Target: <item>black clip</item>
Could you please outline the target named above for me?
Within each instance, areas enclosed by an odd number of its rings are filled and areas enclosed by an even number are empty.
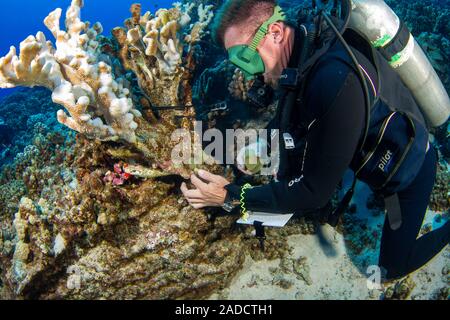
[[[219,102],[214,104],[210,106],[210,110],[208,110],[209,112],[222,111],[228,111],[229,108],[228,105],[227,101],[221,101]]]
[[[213,228],[215,227],[215,223],[217,219],[217,214],[215,212],[211,212],[207,214],[207,220],[210,224],[212,229]]]
[[[255,221],[254,224],[255,229],[256,233],[256,237],[259,241],[261,250],[263,253],[265,250],[265,239],[266,241],[265,229],[263,225],[263,222]]]
[[[279,79],[279,85],[282,87],[289,89],[295,90],[299,86],[301,77],[300,78],[300,73],[298,69],[294,68],[287,68],[285,69],[284,69]]]

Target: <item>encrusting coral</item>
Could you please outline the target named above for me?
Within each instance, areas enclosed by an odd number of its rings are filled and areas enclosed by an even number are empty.
[[[221,217],[213,224],[204,212],[189,207],[178,192],[181,179],[173,174],[190,172],[176,167],[169,162],[172,149],[171,132],[179,126],[190,129],[193,116],[190,77],[194,67],[194,45],[202,36],[212,17],[211,6],[200,6],[197,11],[199,21],[190,25],[189,14],[195,7],[177,4],[171,9],[158,11],[154,18],[148,13],[142,17],[139,4],[132,7],[133,17],[127,21],[126,46],[119,49],[125,70],[132,70],[138,80],[140,91],[148,98],[149,108],[140,113],[127,79],[116,72],[123,69],[109,64],[100,44],[102,28],[99,22],[92,26],[80,19],[81,0],[73,0],[66,14],[66,31],[60,28],[61,9],[54,10],[44,21],[57,40],[55,47],[40,32],[22,42],[19,57],[14,47],[0,62],[0,87],[41,86],[51,89],[53,101],[66,109],[58,112],[58,121],[80,133],[73,148],[47,149],[45,139],[38,139],[28,148],[22,165],[18,158],[10,168],[18,172],[8,174],[18,196],[23,196],[18,207],[3,207],[0,217],[2,223],[0,249],[2,297],[15,298],[128,298],[170,298],[203,296],[213,289],[224,285],[239,268],[243,259],[241,235],[233,230],[234,217]],[[160,119],[152,107],[166,104],[180,104],[187,107],[182,113],[167,111]],[[174,118],[181,114],[184,119],[179,125]],[[1,199],[6,204],[14,199]],[[134,65],[127,65],[125,61],[133,61]]]
[[[176,179],[143,181],[133,176],[122,185],[110,183],[105,179],[108,169],[115,160],[109,155],[107,144],[79,136],[73,149],[66,149],[63,161],[41,157],[39,150],[29,153],[30,163],[22,179],[28,191],[15,213],[1,212],[2,235],[0,260],[3,271],[1,277],[8,293],[3,297],[12,298],[35,298],[114,299],[199,297],[226,283],[239,268],[244,256],[241,235],[229,228],[234,221],[234,217],[222,217],[212,224],[204,212],[190,208],[185,201],[181,200]]]

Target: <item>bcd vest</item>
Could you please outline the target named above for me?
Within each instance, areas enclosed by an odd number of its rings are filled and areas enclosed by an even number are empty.
[[[364,73],[366,82],[369,88],[371,101],[370,121],[367,125],[369,133],[363,146],[356,150],[350,168],[354,171],[356,178],[368,184],[373,191],[381,195],[386,199],[390,199],[399,191],[407,187],[414,179],[418,173],[424,161],[426,153],[429,147],[429,134],[426,122],[412,94],[378,52],[373,50],[368,42],[355,31],[348,28],[344,34],[344,38],[351,47]],[[281,146],[285,155],[281,160],[279,178],[285,179],[302,174],[307,136],[312,123],[316,126],[322,121],[314,112],[305,108],[304,94],[307,89],[308,80],[325,59],[336,59],[355,70],[356,66],[346,51],[333,44],[328,52],[316,61],[303,79],[298,91],[297,104],[292,110],[291,119],[301,119],[299,123],[289,124],[280,134],[281,138]],[[286,135],[293,139],[293,145],[288,148],[283,140]],[[353,191],[347,195],[345,201],[349,202],[353,195]]]

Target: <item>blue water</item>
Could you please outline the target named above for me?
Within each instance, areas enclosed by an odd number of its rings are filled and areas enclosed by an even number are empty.
[[[64,10],[63,17],[67,8],[70,4],[72,0],[11,0],[7,1],[3,0],[0,12],[0,57],[8,53],[10,46],[14,45],[17,49],[22,41],[31,34],[35,35],[39,31],[43,31],[49,39],[53,40],[53,37],[42,22],[50,12],[59,7]],[[123,21],[130,17],[129,9],[133,3],[140,2],[135,0],[85,0],[85,6],[81,11],[82,21],[101,22],[104,28],[104,34],[108,35],[113,28],[119,26],[123,26]],[[154,12],[161,7],[165,8],[170,7],[172,3],[177,1],[163,0],[146,0],[141,2],[143,6],[143,11],[149,11]],[[0,89],[0,98],[11,93],[14,89],[10,90]],[[61,21],[63,27],[64,17]]]

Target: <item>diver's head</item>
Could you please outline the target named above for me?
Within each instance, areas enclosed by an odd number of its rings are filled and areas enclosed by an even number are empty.
[[[228,52],[230,61],[242,70],[247,80],[263,74],[266,83],[275,87],[282,72],[287,66],[293,48],[294,36],[294,30],[285,21],[285,15],[277,5],[275,0],[227,0],[223,5],[216,16],[213,27],[213,36],[218,44],[224,47]]]

